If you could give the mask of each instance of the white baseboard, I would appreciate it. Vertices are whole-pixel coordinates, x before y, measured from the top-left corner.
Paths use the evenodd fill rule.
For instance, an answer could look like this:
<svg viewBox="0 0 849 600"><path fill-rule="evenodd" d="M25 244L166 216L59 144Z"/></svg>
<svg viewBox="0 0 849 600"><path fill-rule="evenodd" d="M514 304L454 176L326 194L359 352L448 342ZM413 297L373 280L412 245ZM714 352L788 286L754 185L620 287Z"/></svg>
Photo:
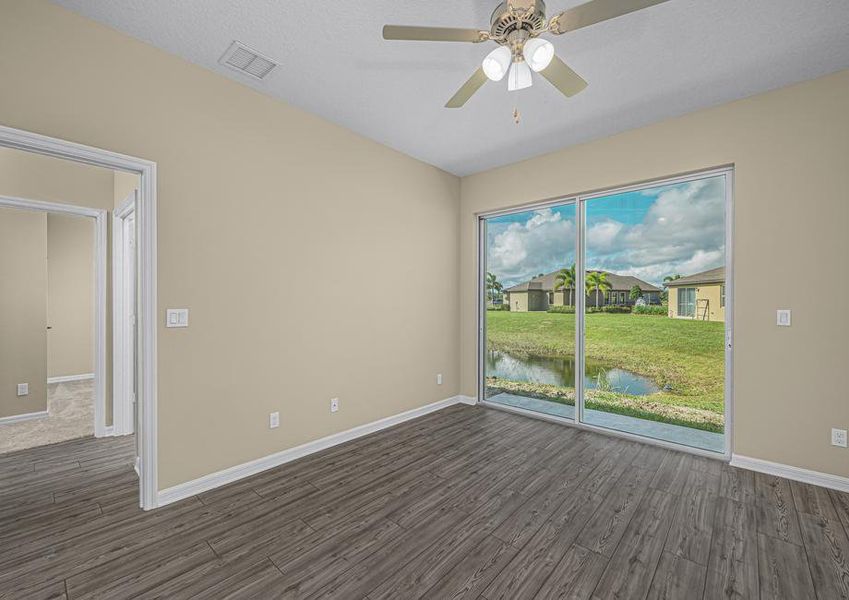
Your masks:
<svg viewBox="0 0 849 600"><path fill-rule="evenodd" d="M111 425L107 425L99 426L96 422L95 426L95 430L94 434L95 438L100 438L111 437L115 436L114 427Z"/></svg>
<svg viewBox="0 0 849 600"><path fill-rule="evenodd" d="M48 416L48 412L47 410L10 416L0 418L0 425L2 425L26 421L34 419L43 418Z"/></svg>
<svg viewBox="0 0 849 600"><path fill-rule="evenodd" d="M476 405L477 403L477 398L475 397L461 395L457 397L459 398L458 402L461 403L469 405Z"/></svg>
<svg viewBox="0 0 849 600"><path fill-rule="evenodd" d="M88 380L94 379L94 373L86 373L84 374L70 375L62 376L50 377L46 380L48 384L60 383L77 381Z"/></svg>
<svg viewBox="0 0 849 600"><path fill-rule="evenodd" d="M436 402L405 412L369 423L264 457L238 465L159 491L157 497L157 506L163 506L242 479L320 451L431 413L459 403L468 403L464 396L456 396Z"/></svg>
<svg viewBox="0 0 849 600"><path fill-rule="evenodd" d="M730 463L733 466L771 475L780 476L792 480L815 485L849 493L849 478L802 468L734 454Z"/></svg>

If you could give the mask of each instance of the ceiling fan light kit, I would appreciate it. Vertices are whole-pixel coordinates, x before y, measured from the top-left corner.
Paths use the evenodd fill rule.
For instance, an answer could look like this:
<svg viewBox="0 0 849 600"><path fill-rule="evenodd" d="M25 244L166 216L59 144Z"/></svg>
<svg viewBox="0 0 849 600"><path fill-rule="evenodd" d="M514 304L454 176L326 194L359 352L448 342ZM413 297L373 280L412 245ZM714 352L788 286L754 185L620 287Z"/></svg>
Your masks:
<svg viewBox="0 0 849 600"><path fill-rule="evenodd" d="M385 25L382 36L387 40L434 41L477 43L492 41L500 46L484 58L481 65L446 104L447 108L461 108L487 80L500 81L507 75L509 92L530 87L533 83L532 72L538 72L564 95L570 97L583 90L588 83L557 57L552 42L539 37L543 33L559 35L662 3L669 0L594 0L566 10L548 19L544 0L509 0L500 3L492 14L490 31L472 29Z"/></svg>
<svg viewBox="0 0 849 600"><path fill-rule="evenodd" d="M512 56L510 50L505 46L499 46L484 58L482 64L482 69L489 80L497 82L502 80L510 68L512 60Z"/></svg>
<svg viewBox="0 0 849 600"><path fill-rule="evenodd" d="M516 91L527 88L533 85L531 69L525 60L518 62L513 62L510 68L508 76L508 91Z"/></svg>
<svg viewBox="0 0 849 600"><path fill-rule="evenodd" d="M523 49L523 57L532 71L539 72L543 70L549 66L554 57L555 52L553 44L549 41L542 38L532 38L525 43Z"/></svg>

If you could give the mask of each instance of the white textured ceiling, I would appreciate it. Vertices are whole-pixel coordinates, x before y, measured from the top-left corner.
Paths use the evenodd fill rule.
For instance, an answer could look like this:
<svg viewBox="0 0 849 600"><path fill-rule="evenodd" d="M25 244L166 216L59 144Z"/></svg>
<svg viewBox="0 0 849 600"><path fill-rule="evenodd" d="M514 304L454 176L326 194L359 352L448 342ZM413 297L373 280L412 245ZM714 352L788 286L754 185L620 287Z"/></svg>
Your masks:
<svg viewBox="0 0 849 600"><path fill-rule="evenodd" d="M505 81L488 84L459 111L442 108L495 44L472 44L383 41L380 34L384 23L488 28L489 17L498 0L177 0L56 0L59 4L135 37L453 173L466 175L849 67L849 0L675 0L562 36L549 36L561 57L590 83L588 89L568 100L539 76L529 90L507 93ZM218 64L218 60L233 40L239 40L281 63L265 82L254 81ZM578 4L583 0L548 0L548 15ZM515 125L511 116L515 106L522 112L521 125Z"/></svg>

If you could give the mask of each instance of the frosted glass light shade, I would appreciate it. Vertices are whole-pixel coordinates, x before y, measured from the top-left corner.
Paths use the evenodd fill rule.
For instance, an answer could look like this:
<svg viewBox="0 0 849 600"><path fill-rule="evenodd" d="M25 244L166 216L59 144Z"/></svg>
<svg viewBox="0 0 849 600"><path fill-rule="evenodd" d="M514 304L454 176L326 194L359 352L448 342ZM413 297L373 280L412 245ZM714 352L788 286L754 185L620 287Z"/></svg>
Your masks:
<svg viewBox="0 0 849 600"><path fill-rule="evenodd" d="M522 61L523 62L514 62L511 66L508 75L508 91L515 91L531 87L533 83L532 78L532 73L530 68L526 62Z"/></svg>
<svg viewBox="0 0 849 600"><path fill-rule="evenodd" d="M509 48L503 46L499 46L485 57L482 62L482 68L486 76L493 81L500 81L507 73L511 63L512 57Z"/></svg>
<svg viewBox="0 0 849 600"><path fill-rule="evenodd" d="M553 44L545 39L539 38L533 38L524 44L523 53L525 60L528 65L535 73L544 70L551 62L555 53Z"/></svg>

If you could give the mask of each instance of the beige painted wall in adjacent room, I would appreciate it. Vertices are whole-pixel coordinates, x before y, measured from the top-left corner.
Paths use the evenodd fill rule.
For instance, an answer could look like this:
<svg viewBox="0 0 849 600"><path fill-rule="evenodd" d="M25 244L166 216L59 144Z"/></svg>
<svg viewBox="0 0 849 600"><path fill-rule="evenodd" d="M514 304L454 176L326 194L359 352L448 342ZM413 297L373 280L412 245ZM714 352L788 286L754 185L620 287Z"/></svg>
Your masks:
<svg viewBox="0 0 849 600"><path fill-rule="evenodd" d="M48 377L54 377L90 374L94 372L94 219L83 217L55 214L47 214L48 293Z"/></svg>
<svg viewBox="0 0 849 600"><path fill-rule="evenodd" d="M129 197L132 192L139 189L140 183L140 178L137 174L115 171L113 185L113 205L116 210L120 208Z"/></svg>
<svg viewBox="0 0 849 600"><path fill-rule="evenodd" d="M158 249L159 485L163 488L458 394L459 179L453 176L44 1L0 0L0 117L4 124L156 161L158 165ZM188 329L165 329L165 307L187 307L191 311ZM271 411L280 411L281 427L270 431L267 422ZM331 415L328 400L339 396L342 410ZM392 294L362 294L378 285ZM444 385L436 385L436 373L443 373Z"/></svg>
<svg viewBox="0 0 849 600"><path fill-rule="evenodd" d="M16 197L40 201L83 206L111 211L114 205L115 183L116 174L111 170L7 148L0 148L0 195ZM112 422L111 329L111 291L107 294L106 359L106 422L108 426ZM107 239L107 289L111 289L111 244ZM108 223L108 238L111 238L111 228ZM84 219L93 222L91 218Z"/></svg>
<svg viewBox="0 0 849 600"><path fill-rule="evenodd" d="M0 208L0 418L43 411L47 408L46 380L47 376L47 259L46 214L10 208ZM29 383L29 395L17 396L18 383Z"/></svg>
<svg viewBox="0 0 849 600"><path fill-rule="evenodd" d="M476 213L729 164L735 164L734 254L735 318L733 439L734 453L849 477L848 450L830 446L830 427L849 428L849 393L843 377L849 360L849 322L838 303L823 300L849 297L846 261L849 256L849 201L846 194L849 189L849 70L830 76L642 128L462 179L461 244L462 327L461 346L462 393L476 396ZM793 327L783 329L775 326L777 308L793 309Z"/></svg>

